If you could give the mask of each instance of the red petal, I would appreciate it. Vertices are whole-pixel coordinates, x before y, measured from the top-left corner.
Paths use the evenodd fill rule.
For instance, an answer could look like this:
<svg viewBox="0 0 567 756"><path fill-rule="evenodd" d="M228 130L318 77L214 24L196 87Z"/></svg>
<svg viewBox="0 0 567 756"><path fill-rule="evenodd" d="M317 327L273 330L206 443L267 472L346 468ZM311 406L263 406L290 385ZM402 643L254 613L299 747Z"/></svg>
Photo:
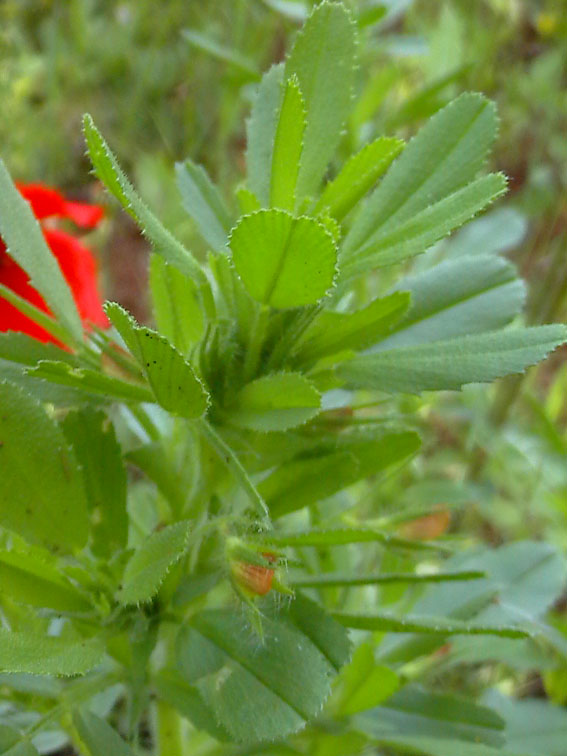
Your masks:
<svg viewBox="0 0 567 756"><path fill-rule="evenodd" d="M104 211L101 206L69 201L65 201L64 206L64 211L63 215L73 221L77 226L85 228L94 228L100 223L104 216Z"/></svg>
<svg viewBox="0 0 567 756"><path fill-rule="evenodd" d="M104 214L103 208L97 205L68 201L55 189L42 184L29 184L15 183L22 196L31 204L34 215L40 220L51 216L66 217L80 227L92 228L98 225L102 219Z"/></svg>
<svg viewBox="0 0 567 756"><path fill-rule="evenodd" d="M30 204L35 217L40 220L47 217L55 215L60 216L64 214L65 199L59 192L52 188L41 184L23 184L16 182L16 186L22 195Z"/></svg>
<svg viewBox="0 0 567 756"><path fill-rule="evenodd" d="M57 230L50 229L44 231L45 238L58 261L64 276L72 291L81 317L87 327L89 322L104 328L110 326L102 307L102 301L97 289L97 272L95 258L89 249L81 242L67 233Z"/></svg>

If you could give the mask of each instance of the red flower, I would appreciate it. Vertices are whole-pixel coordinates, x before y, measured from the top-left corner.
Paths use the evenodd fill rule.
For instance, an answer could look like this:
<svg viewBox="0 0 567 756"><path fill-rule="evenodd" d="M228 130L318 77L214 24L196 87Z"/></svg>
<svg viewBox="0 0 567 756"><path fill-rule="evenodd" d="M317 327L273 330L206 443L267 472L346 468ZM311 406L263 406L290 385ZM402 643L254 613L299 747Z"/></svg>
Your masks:
<svg viewBox="0 0 567 756"><path fill-rule="evenodd" d="M51 228L44 228L43 232L47 243L56 258L74 297L80 315L86 328L91 324L107 327L108 321L102 309L102 302L97 289L96 263L92 253L80 240L65 232ZM99 224L103 216L103 209L98 206L68 201L54 189L40 184L17 184L18 190L30 204L33 212L39 221L52 216L65 218L84 228L92 228ZM50 311L40 294L30 284L28 275L7 253L4 244L0 238L0 282L20 296L46 313ZM0 296L0 331L16 331L25 333L39 341L59 343L56 339Z"/></svg>

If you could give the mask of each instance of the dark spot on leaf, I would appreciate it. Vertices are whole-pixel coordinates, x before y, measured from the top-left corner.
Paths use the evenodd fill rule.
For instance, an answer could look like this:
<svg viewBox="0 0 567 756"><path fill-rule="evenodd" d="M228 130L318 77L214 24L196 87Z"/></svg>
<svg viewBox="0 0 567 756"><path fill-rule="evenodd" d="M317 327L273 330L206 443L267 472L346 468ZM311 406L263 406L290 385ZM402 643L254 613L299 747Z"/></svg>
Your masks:
<svg viewBox="0 0 567 756"><path fill-rule="evenodd" d="M26 507L25 511L28 516L31 516L33 514L33 510L29 507Z"/></svg>
<svg viewBox="0 0 567 756"><path fill-rule="evenodd" d="M150 365L150 364L148 361L146 364L146 367L149 367Z"/></svg>

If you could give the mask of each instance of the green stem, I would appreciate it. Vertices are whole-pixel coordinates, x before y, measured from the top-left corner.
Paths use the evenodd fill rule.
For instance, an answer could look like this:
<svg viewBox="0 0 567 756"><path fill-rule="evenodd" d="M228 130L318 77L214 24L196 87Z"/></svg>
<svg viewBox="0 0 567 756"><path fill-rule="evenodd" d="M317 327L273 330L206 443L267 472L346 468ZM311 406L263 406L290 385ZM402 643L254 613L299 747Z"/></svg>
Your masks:
<svg viewBox="0 0 567 756"><path fill-rule="evenodd" d="M320 312L322 308L322 304L310 306L306 308L300 313L295 321L275 346L269 359L267 365L267 370L272 370L281 366L287 356L291 354L297 342Z"/></svg>
<svg viewBox="0 0 567 756"><path fill-rule="evenodd" d="M268 323L269 308L262 304L256 311L255 317L253 323L244 362L243 372L244 382L248 382L253 379L257 371L266 332L266 328Z"/></svg>
<svg viewBox="0 0 567 756"><path fill-rule="evenodd" d="M164 701L158 700L155 705L156 722L155 725L155 737L156 741L155 756L185 756L182 725L183 726L182 718L176 710Z"/></svg>
<svg viewBox="0 0 567 756"><path fill-rule="evenodd" d="M202 433L209 442L225 465L231 472L247 494L251 502L261 515L269 522L269 511L265 502L251 481L245 469L233 451L205 419L202 419L198 421L198 426Z"/></svg>

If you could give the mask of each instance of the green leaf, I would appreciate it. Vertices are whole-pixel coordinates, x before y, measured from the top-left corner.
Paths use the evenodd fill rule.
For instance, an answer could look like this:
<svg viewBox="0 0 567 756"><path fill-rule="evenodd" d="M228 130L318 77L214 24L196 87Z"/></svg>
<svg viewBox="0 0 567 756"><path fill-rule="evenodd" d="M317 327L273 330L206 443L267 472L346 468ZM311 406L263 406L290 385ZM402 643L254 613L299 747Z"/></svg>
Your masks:
<svg viewBox="0 0 567 756"><path fill-rule="evenodd" d="M318 414L320 407L320 395L309 380L299 373L289 372L263 376L244 386L236 395L234 405L229 408L228 415L230 423L253 430L264 431L282 431L305 423Z"/></svg>
<svg viewBox="0 0 567 756"><path fill-rule="evenodd" d="M375 231L369 240L355 251L346 253L345 249L341 252L340 261L341 276L346 279L377 267L385 266L400 262L423 252L485 208L506 191L507 183L503 174L490 174L481 177L406 219L397 223L392 220L385 223L380 230Z"/></svg>
<svg viewBox="0 0 567 756"><path fill-rule="evenodd" d="M416 346L406 347L360 356L338 366L337 373L349 386L395 393L418 393L428 390L457 390L467 383L487 382L509 374L522 372L527 367L544 359L548 353L567 340L567 329L560 324L521 329L503 330Z"/></svg>
<svg viewBox="0 0 567 756"><path fill-rule="evenodd" d="M222 742L230 741L231 737L226 730L217 720L215 714L205 701L202 695L197 687L188 683L180 674L172 670L160 674L155 681L155 685L158 697L166 702L176 709L185 717L199 730L203 730Z"/></svg>
<svg viewBox="0 0 567 756"><path fill-rule="evenodd" d="M23 268L30 278L30 284L37 289L67 334L76 342L81 342L83 333L82 325L72 293L63 275L57 260L45 241L39 224L35 218L29 204L16 189L2 160L0 160L0 234L11 257Z"/></svg>
<svg viewBox="0 0 567 756"><path fill-rule="evenodd" d="M383 179L354 223L345 241L342 259L347 260L376 234L392 233L404 223L436 203L461 189L471 182L482 167L496 134L497 118L494 105L479 94L466 92L433 116L411 141Z"/></svg>
<svg viewBox="0 0 567 756"><path fill-rule="evenodd" d="M268 504L272 517L278 517L301 508L315 503L371 475L376 475L393 466L401 464L416 453L420 444L419 436L412 432L388 432L379 434L372 440L356 436L343 442L343 446L337 444L336 450L319 456L309 456L292 460L278 468L259 484L258 489Z"/></svg>
<svg viewBox="0 0 567 756"><path fill-rule="evenodd" d="M527 753L531 756L563 756L567 739L567 713L564 707L555 706L548 701L531 699L517 700L512 699L493 691L489 691L485 698L485 703L495 709L506 722L506 734L507 744L510 748Z"/></svg>
<svg viewBox="0 0 567 756"><path fill-rule="evenodd" d="M374 740L385 738L390 742L396 742L397 738L409 736L412 741L422 737L478 743L496 747L504 744L504 722L494 711L465 699L443 694L439 694L414 686L408 686L397 692L380 706L366 713L358 715L353 722L354 727L368 735ZM447 751L447 753L460 753L460 751Z"/></svg>
<svg viewBox="0 0 567 756"><path fill-rule="evenodd" d="M73 723L82 742L88 750L88 756L102 756L106 754L110 756L134 756L134 752L110 725L106 721L89 711L85 709L81 711L73 711Z"/></svg>
<svg viewBox="0 0 567 756"><path fill-rule="evenodd" d="M326 210L336 220L341 221L358 202L363 198L402 150L405 146L403 140L395 138L381 137L364 146L360 151L349 158L335 179L326 185L322 194L312 210L311 214L318 214Z"/></svg>
<svg viewBox="0 0 567 756"><path fill-rule="evenodd" d="M201 339L204 329L204 315L198 288L192 279L184 275L173 266L166 263L162 257L155 254L151 255L149 276L154 316L158 329L184 356L188 354L191 347Z"/></svg>
<svg viewBox="0 0 567 756"><path fill-rule="evenodd" d="M349 313L332 312L324 309L305 331L297 345L294 360L301 364L306 363L310 364L325 356L335 354L345 349L359 351L372 346L393 330L410 306L410 294L405 292L397 292L386 297L378 298L362 309Z"/></svg>
<svg viewBox="0 0 567 756"><path fill-rule="evenodd" d="M484 572L477 570L442 572L421 574L417 573L379 573L372 575L355 576L341 573L325 573L296 578L291 581L292 585L299 588L312 587L330 587L334 586L349 587L398 583L415 584L475 580L485 576Z"/></svg>
<svg viewBox="0 0 567 756"><path fill-rule="evenodd" d="M0 521L3 526L15 531L27 539L53 550L71 550L84 546L88 533L88 523L85 494L77 463L61 431L38 402L13 384L0 381L0 498L2 502Z"/></svg>
<svg viewBox="0 0 567 756"><path fill-rule="evenodd" d="M376 706L393 694L399 688L399 679L397 674L387 666L376 664L374 658L374 649L372 643L362 643L356 650L351 661L341 672L336 690L331 701L332 710L340 717L349 716Z"/></svg>
<svg viewBox="0 0 567 756"><path fill-rule="evenodd" d="M50 343L43 343L38 341L23 333L13 332L0 333L0 359L14 362L24 365L32 366L41 360L61 360L73 365L79 364L76 357L70 353Z"/></svg>
<svg viewBox="0 0 567 756"><path fill-rule="evenodd" d="M22 632L14 632L0 628L0 671L14 673L24 673L38 675L72 676L85 674L98 664L103 658L104 649L97 639L74 641L69 639Z"/></svg>
<svg viewBox="0 0 567 756"><path fill-rule="evenodd" d="M313 603L300 597L292 602L290 608L283 607L275 613L267 608L262 620L264 642L255 637L240 613L230 609L208 610L193 616L190 623L181 628L177 644L178 668L185 679L198 690L205 704L214 714L218 722L236 742L249 743L280 738L303 727L306 722L317 715L330 691L330 685L338 667L346 661L349 651L348 640L340 627L321 610L313 611Z"/></svg>
<svg viewBox="0 0 567 756"><path fill-rule="evenodd" d="M150 600L155 595L170 569L181 558L187 547L191 524L186 521L176 523L150 535L146 540L136 551L129 561L125 569L121 589L118 595L118 600L123 604L134 604Z"/></svg>
<svg viewBox="0 0 567 756"><path fill-rule="evenodd" d="M497 625L472 622L433 616L415 616L409 615L397 616L391 613L384 612L371 615L353 614L334 612L333 617L346 627L374 632L380 632L409 633L413 632L445 636L456 635L493 635L508 638L524 638L531 637L532 633L525 629L508 625Z"/></svg>
<svg viewBox="0 0 567 756"><path fill-rule="evenodd" d="M317 190L328 165L339 143L342 131L350 110L354 77L356 46L356 27L345 7L340 4L323 2L316 7L297 36L292 50L286 62L285 73L286 80L296 75L304 99L307 117L297 188L297 197L312 196Z"/></svg>
<svg viewBox="0 0 567 756"><path fill-rule="evenodd" d="M208 405L208 395L204 387L195 374L191 366L173 346L165 338L155 331L146 327L138 326L130 315L116 303L106 303L105 312L123 339L129 350L138 361L151 388L157 402L167 410L183 417L194 419L204 414Z"/></svg>
<svg viewBox="0 0 567 756"><path fill-rule="evenodd" d="M279 210L262 210L242 218L231 233L230 243L235 267L250 295L259 302L278 308L291 308L318 302L332 286L336 270L336 248L332 237L322 224L313 219L305 217L295 218L289 213Z"/></svg>
<svg viewBox="0 0 567 756"><path fill-rule="evenodd" d="M210 245L213 250L219 250L225 247L231 225L229 212L217 188L210 179L203 166L194 164L189 158L182 163L176 163L176 169L177 183L181 196L183 207L195 222L203 239Z"/></svg>
<svg viewBox="0 0 567 756"><path fill-rule="evenodd" d="M127 478L121 455L121 448L117 441L113 425L103 412L87 408L82 410L68 413L62 424L63 430L67 439L72 446L81 469L91 517L92 549L95 554L110 557L126 546L128 535L128 518L126 508Z"/></svg>
<svg viewBox="0 0 567 756"><path fill-rule="evenodd" d="M495 330L506 325L521 311L525 297L525 286L517 276L514 266L503 259L493 255L481 255L477 257L462 257L455 260L447 260L424 272L402 280L397 287L411 294L411 309L405 318L393 327L393 333L380 343L380 349L402 347L448 339L469 334Z"/></svg>
<svg viewBox="0 0 567 756"><path fill-rule="evenodd" d="M192 29L186 29L182 31L183 37L193 46L219 60L228 63L240 71L247 79L252 80L259 78L254 62L238 51L221 44L208 35Z"/></svg>
<svg viewBox="0 0 567 756"><path fill-rule="evenodd" d="M277 126L275 134L272 158L271 183L271 206L293 211L295 206L295 192L299 171L300 161L303 144L303 136L306 124L304 103L297 79L294 75L285 84Z"/></svg>
<svg viewBox="0 0 567 756"><path fill-rule="evenodd" d="M39 752L27 738L22 737L18 730L4 725L0 725L0 754L3 756L39 756Z"/></svg>
<svg viewBox="0 0 567 756"><path fill-rule="evenodd" d="M83 127L89 155L96 175L123 207L137 222L151 243L155 252L199 284L205 281L203 270L195 258L162 224L139 197L118 163L101 134L97 129L90 115L86 114L83 120Z"/></svg>
<svg viewBox="0 0 567 756"><path fill-rule="evenodd" d="M41 360L36 367L27 369L26 374L35 378L40 378L58 385L68 386L95 395L102 395L108 399L141 402L152 402L154 398L152 393L143 385L127 382L88 368L76 368L65 362L46 360Z"/></svg>
<svg viewBox="0 0 567 756"><path fill-rule="evenodd" d="M54 566L48 564L31 549L27 552L12 550L8 551L0 550L0 582L2 594L10 596L16 601L40 608L47 608L62 612L84 612L91 609L91 605L71 583L61 576L60 571Z"/></svg>
<svg viewBox="0 0 567 756"><path fill-rule="evenodd" d="M12 305L21 313L32 320L60 342L65 343L69 341L69 337L67 331L56 321L52 317L41 310L3 284L0 284L0 296Z"/></svg>
<svg viewBox="0 0 567 756"><path fill-rule="evenodd" d="M439 546L422 542L405 539L375 528L359 527L342 527L321 529L315 528L303 531L291 532L278 532L270 533L268 543L277 546L312 546L316 547L323 546L345 545L355 543L377 542L387 546L411 550L437 550Z"/></svg>
<svg viewBox="0 0 567 756"><path fill-rule="evenodd" d="M247 122L247 148L246 152L247 180L250 189L262 206L266 207L270 205L272 159L275 134L278 121L284 71L283 63L274 66L264 75L260 84L253 104L250 118Z"/></svg>

